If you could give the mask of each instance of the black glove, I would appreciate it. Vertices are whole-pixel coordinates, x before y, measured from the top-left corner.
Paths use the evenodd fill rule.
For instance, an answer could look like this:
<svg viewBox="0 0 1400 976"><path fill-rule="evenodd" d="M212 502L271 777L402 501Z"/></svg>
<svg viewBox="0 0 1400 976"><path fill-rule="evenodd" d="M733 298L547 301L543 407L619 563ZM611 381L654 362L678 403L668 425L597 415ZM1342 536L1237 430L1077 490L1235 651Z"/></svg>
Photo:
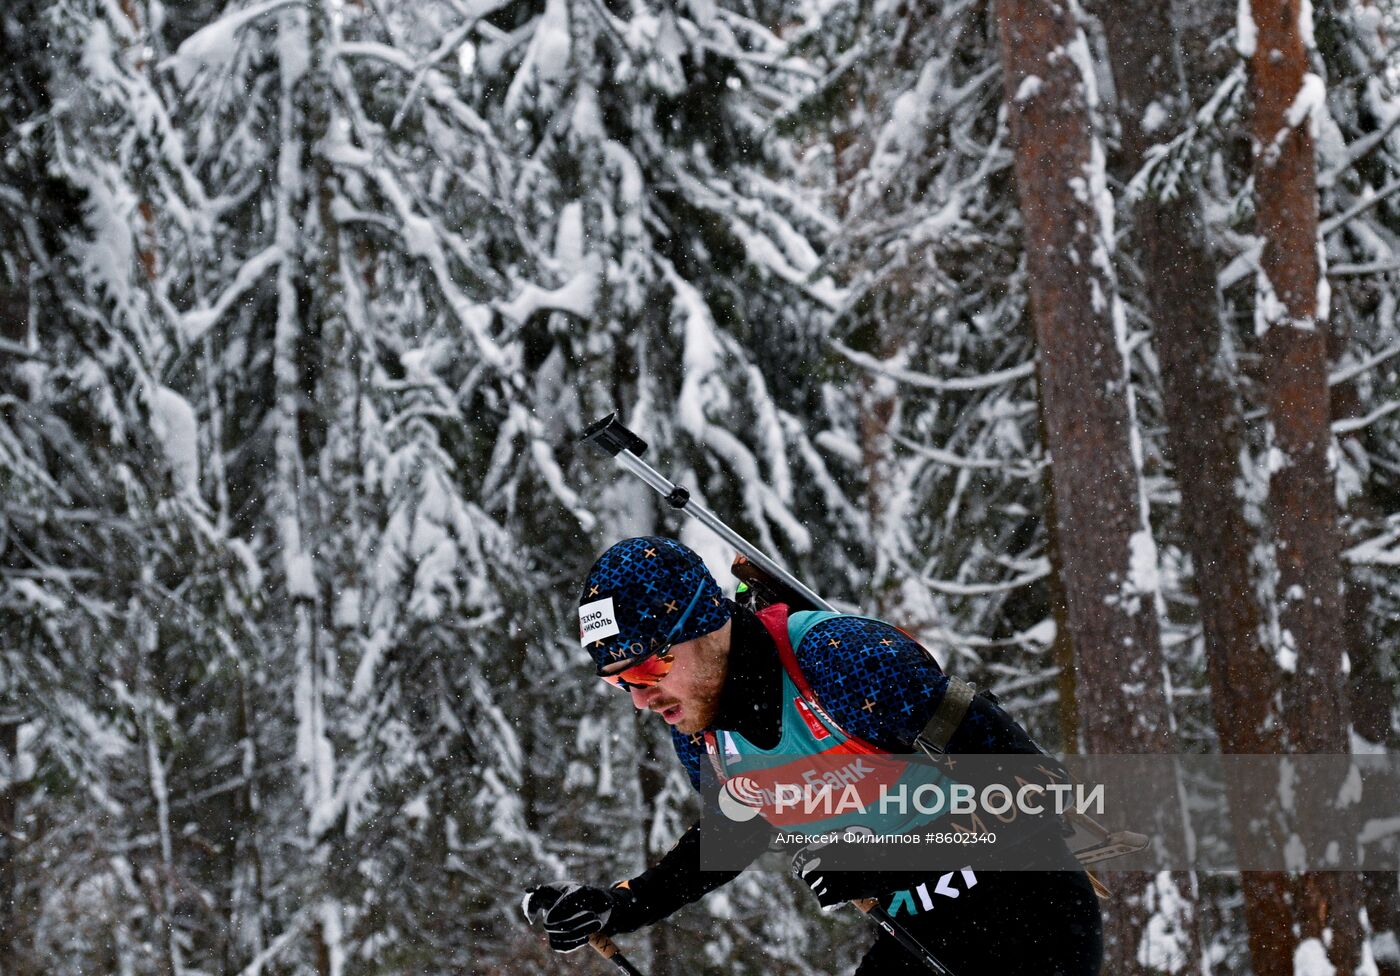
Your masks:
<svg viewBox="0 0 1400 976"><path fill-rule="evenodd" d="M616 929L632 911L635 898L629 890L622 888L606 889L567 882L538 886L529 890L522 903L522 910L530 925L543 925L553 951L572 952L587 943L589 936L598 933L608 934Z"/></svg>

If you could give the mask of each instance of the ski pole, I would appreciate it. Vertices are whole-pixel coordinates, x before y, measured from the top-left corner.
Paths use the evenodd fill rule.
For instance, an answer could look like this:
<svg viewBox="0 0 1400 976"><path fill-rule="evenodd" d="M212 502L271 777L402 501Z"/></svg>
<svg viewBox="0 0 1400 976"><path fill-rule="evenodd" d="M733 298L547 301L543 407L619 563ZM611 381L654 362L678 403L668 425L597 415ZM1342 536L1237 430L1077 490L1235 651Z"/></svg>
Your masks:
<svg viewBox="0 0 1400 976"><path fill-rule="evenodd" d="M719 517L691 498L688 490L669 481L639 457L647 450L647 443L620 422L614 412L590 425L581 437L581 441L589 443L613 457L620 466L634 474L661 495L670 506L689 515L713 531L756 565L800 594L818 608L831 611L835 608L722 521Z"/></svg>
<svg viewBox="0 0 1400 976"><path fill-rule="evenodd" d="M873 920L884 931L899 942L906 950L920 960L933 972L941 976L956 976L953 972L934 955L903 926L892 918L879 904L876 898L853 900L854 906Z"/></svg>
<svg viewBox="0 0 1400 976"><path fill-rule="evenodd" d="M643 976L640 972L625 958L612 940L606 936L596 934L589 937L589 944L599 955L613 963L620 971L628 976Z"/></svg>

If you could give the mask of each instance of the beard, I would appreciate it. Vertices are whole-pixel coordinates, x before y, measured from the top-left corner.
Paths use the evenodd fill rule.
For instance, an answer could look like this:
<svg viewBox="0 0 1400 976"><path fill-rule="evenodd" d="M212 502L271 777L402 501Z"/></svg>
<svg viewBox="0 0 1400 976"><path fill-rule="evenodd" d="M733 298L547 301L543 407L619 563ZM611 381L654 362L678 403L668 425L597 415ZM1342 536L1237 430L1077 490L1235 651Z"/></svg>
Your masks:
<svg viewBox="0 0 1400 976"><path fill-rule="evenodd" d="M676 730L684 734L693 734L708 728L712 723L717 713L722 681L716 687L698 693L689 700L677 702L683 706L682 718L675 726Z"/></svg>
<svg viewBox="0 0 1400 976"><path fill-rule="evenodd" d="M687 666L685 679L674 689L681 694L672 693L665 698L663 708L660 701L650 707L659 712L679 703L683 710L680 720L672 727L678 732L689 735L702 731L712 725L719 709L720 697L727 680L730 629L727 623L722 630L700 639L691 650L693 657ZM666 690L663 678L662 691Z"/></svg>

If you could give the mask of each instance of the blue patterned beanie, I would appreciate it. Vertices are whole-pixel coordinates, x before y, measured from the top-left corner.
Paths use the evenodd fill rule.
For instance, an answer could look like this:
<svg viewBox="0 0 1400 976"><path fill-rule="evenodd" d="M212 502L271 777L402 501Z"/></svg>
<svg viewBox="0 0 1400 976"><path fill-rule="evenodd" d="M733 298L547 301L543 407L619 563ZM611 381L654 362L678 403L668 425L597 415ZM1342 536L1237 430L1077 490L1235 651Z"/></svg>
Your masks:
<svg viewBox="0 0 1400 976"><path fill-rule="evenodd" d="M593 657L599 673L609 664L646 657L720 629L731 618L731 606L699 555L677 541L660 537L638 537L618 542L599 557L589 572L579 597L580 641Z"/></svg>

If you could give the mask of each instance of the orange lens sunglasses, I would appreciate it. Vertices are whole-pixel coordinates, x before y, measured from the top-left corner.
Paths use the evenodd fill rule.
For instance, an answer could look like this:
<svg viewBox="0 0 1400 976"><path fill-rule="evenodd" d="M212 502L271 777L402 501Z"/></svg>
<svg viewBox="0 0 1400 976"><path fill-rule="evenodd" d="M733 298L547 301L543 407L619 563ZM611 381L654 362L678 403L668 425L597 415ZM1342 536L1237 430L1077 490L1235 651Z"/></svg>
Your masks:
<svg viewBox="0 0 1400 976"><path fill-rule="evenodd" d="M636 664L617 673L601 675L602 679L615 687L625 690L654 686L671 671L674 665L674 654L668 650L666 653L650 656Z"/></svg>

